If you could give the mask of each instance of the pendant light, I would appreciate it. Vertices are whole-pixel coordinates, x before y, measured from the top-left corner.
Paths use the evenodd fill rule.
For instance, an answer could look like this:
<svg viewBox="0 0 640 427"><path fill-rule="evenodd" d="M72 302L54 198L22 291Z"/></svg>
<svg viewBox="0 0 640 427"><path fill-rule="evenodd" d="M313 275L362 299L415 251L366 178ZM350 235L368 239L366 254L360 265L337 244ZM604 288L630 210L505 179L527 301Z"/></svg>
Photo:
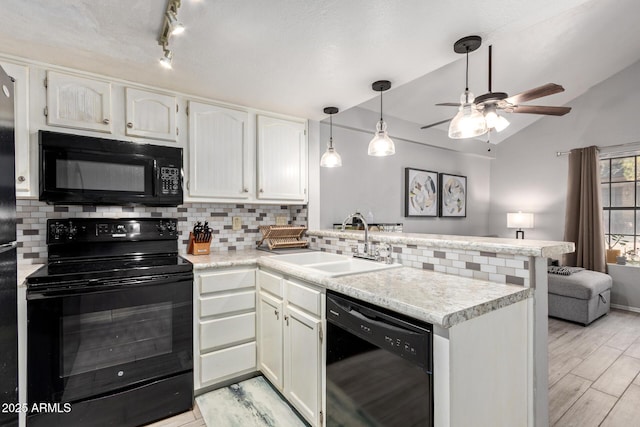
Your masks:
<svg viewBox="0 0 640 427"><path fill-rule="evenodd" d="M368 147L368 155L373 156L386 156L395 154L395 147L393 142L389 137L387 131L387 126L383 119L382 110L382 92L383 92L391 88L391 83L386 80L381 80L373 83L372 86L372 90L380 92L380 104L381 116L379 121L376 126L376 132Z"/></svg>
<svg viewBox="0 0 640 427"><path fill-rule="evenodd" d="M460 98L460 106L458 112L451 122L449 127L448 136L453 139L471 138L479 136L487 132L487 127L484 115L479 111L474 103L474 95L469 91L468 84L468 54L478 49L481 44L481 38L478 36L468 36L457 41L454 45L454 52L462 54L466 54L466 70L465 89Z"/></svg>
<svg viewBox="0 0 640 427"><path fill-rule="evenodd" d="M325 114L329 114L330 122L330 136L327 150L325 152L321 157L320 166L329 168L338 167L342 167L342 162L341 157L338 153L333 147L332 132L332 115L338 113L339 109L336 107L327 107L323 110Z"/></svg>

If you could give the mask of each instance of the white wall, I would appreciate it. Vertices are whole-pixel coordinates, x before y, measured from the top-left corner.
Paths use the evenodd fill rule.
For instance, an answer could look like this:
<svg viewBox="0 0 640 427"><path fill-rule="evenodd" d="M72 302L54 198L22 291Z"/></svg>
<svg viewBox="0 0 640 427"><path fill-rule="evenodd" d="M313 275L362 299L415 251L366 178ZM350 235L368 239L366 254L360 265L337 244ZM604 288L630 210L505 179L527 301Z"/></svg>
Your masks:
<svg viewBox="0 0 640 427"><path fill-rule="evenodd" d="M451 141L442 131L422 131L414 124L391 118L386 118L391 136L396 145L396 155L387 157L372 157L367 155L368 144L372 137L379 115L366 110L354 109L334 116L333 140L335 147L342 157L343 168L320 168L320 228L330 228L333 223L340 223L350 213L358 211L365 215L370 211L374 214L374 222L403 222L405 232L469 235L484 235L488 233L490 166L491 161L486 155L467 154L436 146L448 146L486 154L486 143L479 141ZM409 167L468 176L467 218L404 218L404 171L404 167ZM325 151L329 136L329 124L325 121L320 124L320 154ZM404 135L407 139L420 137L433 146L414 143L401 139Z"/></svg>
<svg viewBox="0 0 640 427"><path fill-rule="evenodd" d="M638 62L594 87L567 105L572 107L572 112L562 117L545 117L497 146L494 150L496 157L491 167L490 233L505 237L514 237L515 231L506 228L506 213L519 210L535 213L535 228L526 232L526 238L536 239L559 240L563 239L567 183L567 156L556 157L556 152L594 145L602 147L640 141L640 115L638 111L640 63ZM544 99L533 104L546 104ZM567 87L572 82L563 82Z"/></svg>

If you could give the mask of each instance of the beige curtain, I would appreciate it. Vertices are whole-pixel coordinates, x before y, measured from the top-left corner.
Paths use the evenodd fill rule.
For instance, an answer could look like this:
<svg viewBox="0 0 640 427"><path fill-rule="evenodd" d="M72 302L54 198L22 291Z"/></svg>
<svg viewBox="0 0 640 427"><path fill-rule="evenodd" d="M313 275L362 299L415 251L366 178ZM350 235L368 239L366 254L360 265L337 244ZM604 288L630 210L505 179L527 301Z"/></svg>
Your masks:
<svg viewBox="0 0 640 427"><path fill-rule="evenodd" d="M606 267L604 248L604 235L602 223L602 210L598 148L594 146L571 150L569 156L569 167L564 240L576 243L576 252L569 254L565 254L563 261L565 265L581 267L591 270L604 272Z"/></svg>

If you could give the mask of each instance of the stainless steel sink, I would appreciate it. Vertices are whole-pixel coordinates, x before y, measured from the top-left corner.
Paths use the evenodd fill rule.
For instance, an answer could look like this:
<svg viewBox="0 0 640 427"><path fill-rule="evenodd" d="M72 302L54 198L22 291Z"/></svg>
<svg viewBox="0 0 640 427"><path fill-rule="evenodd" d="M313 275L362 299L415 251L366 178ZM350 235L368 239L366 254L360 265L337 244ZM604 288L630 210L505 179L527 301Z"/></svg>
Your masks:
<svg viewBox="0 0 640 427"><path fill-rule="evenodd" d="M274 260L280 261L291 264L308 271L313 271L314 273L328 277L336 277L354 274L371 272L401 267L401 264L389 264L368 260L350 257L345 255L341 255L323 252L310 252L306 253L283 255L275 257Z"/></svg>

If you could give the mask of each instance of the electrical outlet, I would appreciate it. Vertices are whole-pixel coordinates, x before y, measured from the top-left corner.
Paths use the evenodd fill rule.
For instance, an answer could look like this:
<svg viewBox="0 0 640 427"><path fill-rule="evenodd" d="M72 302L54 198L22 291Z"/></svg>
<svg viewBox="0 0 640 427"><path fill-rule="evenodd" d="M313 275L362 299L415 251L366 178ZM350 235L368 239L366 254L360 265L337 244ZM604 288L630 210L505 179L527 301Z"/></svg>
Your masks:
<svg viewBox="0 0 640 427"><path fill-rule="evenodd" d="M288 222L287 217L288 216L276 216L276 225L287 225Z"/></svg>
<svg viewBox="0 0 640 427"><path fill-rule="evenodd" d="M237 216L232 218L232 229L238 231L236 230L240 230L242 226L242 218Z"/></svg>

